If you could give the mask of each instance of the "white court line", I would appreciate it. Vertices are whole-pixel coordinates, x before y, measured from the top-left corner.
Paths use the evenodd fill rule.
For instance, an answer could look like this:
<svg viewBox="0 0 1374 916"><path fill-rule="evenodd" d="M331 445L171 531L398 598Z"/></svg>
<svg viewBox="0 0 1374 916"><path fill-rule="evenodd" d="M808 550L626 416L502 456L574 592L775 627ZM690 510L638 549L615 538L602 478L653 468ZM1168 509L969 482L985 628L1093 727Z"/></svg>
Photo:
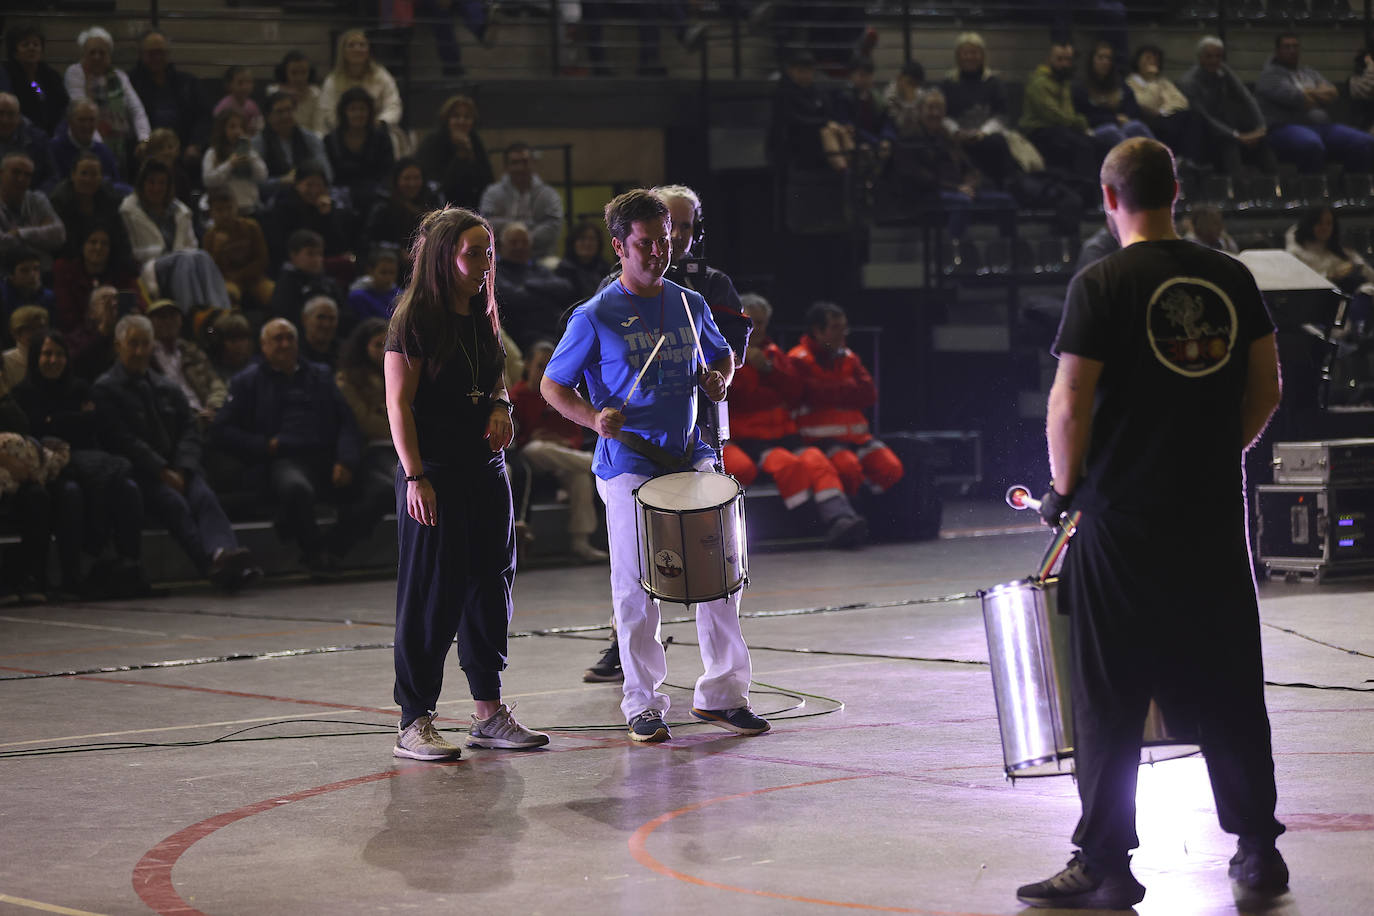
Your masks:
<svg viewBox="0 0 1374 916"><path fill-rule="evenodd" d="M32 624L128 633L166 637L172 636L171 634L159 631L88 624L37 618L20 618L5 616L0 616L0 621L4 621L25 624Z"/></svg>
<svg viewBox="0 0 1374 916"><path fill-rule="evenodd" d="M0 903L6 903L50 913L65 914L69 916L103 916L89 911L70 908L58 905L49 904L25 898L17 897L0 893Z"/></svg>

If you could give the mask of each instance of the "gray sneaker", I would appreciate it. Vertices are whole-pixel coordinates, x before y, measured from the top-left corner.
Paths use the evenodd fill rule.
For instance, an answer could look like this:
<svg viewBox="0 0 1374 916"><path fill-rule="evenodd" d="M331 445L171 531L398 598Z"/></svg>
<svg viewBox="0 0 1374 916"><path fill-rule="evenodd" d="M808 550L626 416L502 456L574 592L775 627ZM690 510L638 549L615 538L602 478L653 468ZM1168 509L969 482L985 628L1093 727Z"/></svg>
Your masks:
<svg viewBox="0 0 1374 916"><path fill-rule="evenodd" d="M481 720L473 715L468 737L464 744L469 747L520 749L539 747L549 744L549 735L528 729L519 723L512 714L513 706L502 705L489 719Z"/></svg>
<svg viewBox="0 0 1374 916"><path fill-rule="evenodd" d="M403 730L398 726L397 740L392 756L426 761L456 759L462 754L460 748L446 740L435 728L430 714L419 717Z"/></svg>

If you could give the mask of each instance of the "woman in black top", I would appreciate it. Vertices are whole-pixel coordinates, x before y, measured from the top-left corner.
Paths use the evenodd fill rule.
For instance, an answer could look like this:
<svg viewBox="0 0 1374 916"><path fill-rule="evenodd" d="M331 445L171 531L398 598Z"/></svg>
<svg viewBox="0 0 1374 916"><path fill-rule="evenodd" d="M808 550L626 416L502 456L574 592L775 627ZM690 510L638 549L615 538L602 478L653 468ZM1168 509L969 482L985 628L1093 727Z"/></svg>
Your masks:
<svg viewBox="0 0 1374 916"><path fill-rule="evenodd" d="M511 495L502 451L513 439L511 407L503 378L504 356L495 296L492 230L486 220L474 212L455 208L432 212L422 220L412 249L414 266L411 280L398 302L389 327L384 365L388 417L400 464L396 474L399 547L394 697L402 710L394 756L425 760L458 758L460 750L438 734L433 723L448 645L458 636L458 654L476 707L466 744L470 747L528 748L548 744L548 736L522 727L501 700L501 672L505 667L515 556Z"/></svg>
<svg viewBox="0 0 1374 916"><path fill-rule="evenodd" d="M6 32L7 57L5 70L9 78L11 92L19 99L21 114L51 137L65 115L70 99L65 87L63 75L43 61L45 39L41 29L32 25L20 25Z"/></svg>
<svg viewBox="0 0 1374 916"><path fill-rule="evenodd" d="M572 284L576 301L580 302L588 298L598 290L602 280L612 271L612 266L604 257L604 242L598 223L585 219L579 222L568 235L565 247L565 256L555 268L555 274Z"/></svg>
<svg viewBox="0 0 1374 916"><path fill-rule="evenodd" d="M324 146L334 174L333 182L336 187L348 188L351 192L353 209L359 213L368 213L385 176L391 172L395 158L392 143L387 128L376 121L376 105L371 95L359 86L343 92L336 109L337 127L324 138Z"/></svg>
<svg viewBox="0 0 1374 916"><path fill-rule="evenodd" d="M55 530L64 591L89 597L127 597L148 592L140 566L143 502L128 459L102 450L99 439L98 419L88 383L70 371L68 347L62 332L51 330L39 333L31 340L26 377L13 389L13 397L27 416L31 435L39 439L57 438L69 444L72 456L59 478L52 485ZM98 557L112 538L116 554L115 562L96 562L84 583L80 582L81 550Z"/></svg>
<svg viewBox="0 0 1374 916"><path fill-rule="evenodd" d="M440 109L436 126L421 142L416 154L427 179L438 182L449 205L476 209L484 189L495 180L485 146L476 130L477 108L472 99L463 95L456 95L449 98Z"/></svg>
<svg viewBox="0 0 1374 916"><path fill-rule="evenodd" d="M376 203L368 217L364 234L371 247L384 245L403 250L409 249L414 233L425 214L441 205L427 185L420 164L415 158L406 157L397 161L391 176L390 193ZM399 283L406 284L410 269L409 259L400 258Z"/></svg>

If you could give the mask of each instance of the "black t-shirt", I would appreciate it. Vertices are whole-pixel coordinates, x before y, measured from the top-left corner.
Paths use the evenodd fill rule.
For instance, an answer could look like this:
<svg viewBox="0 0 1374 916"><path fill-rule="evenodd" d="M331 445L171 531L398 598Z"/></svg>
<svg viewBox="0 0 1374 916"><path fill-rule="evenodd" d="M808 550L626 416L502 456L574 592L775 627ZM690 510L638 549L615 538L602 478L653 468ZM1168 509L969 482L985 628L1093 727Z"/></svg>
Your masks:
<svg viewBox="0 0 1374 916"><path fill-rule="evenodd" d="M1250 343L1275 331L1251 272L1239 261L1188 240L1138 242L1085 268L1072 280L1053 353L1068 353L1102 362L1084 478L1075 496L1075 508L1147 516L1168 515L1234 526L1243 500L1241 469L1241 404L1246 384Z"/></svg>
<svg viewBox="0 0 1374 916"><path fill-rule="evenodd" d="M423 328L412 334L405 349L394 332L388 335L386 349L395 352L408 352L410 359L425 359L412 405L421 457L424 463L440 465L489 462L494 458L485 435L492 408L491 392L497 387L504 368L504 353L485 316L474 311L473 315L463 316L447 310L441 319L448 327ZM445 331L457 335L453 351L434 372L428 354L436 348Z"/></svg>

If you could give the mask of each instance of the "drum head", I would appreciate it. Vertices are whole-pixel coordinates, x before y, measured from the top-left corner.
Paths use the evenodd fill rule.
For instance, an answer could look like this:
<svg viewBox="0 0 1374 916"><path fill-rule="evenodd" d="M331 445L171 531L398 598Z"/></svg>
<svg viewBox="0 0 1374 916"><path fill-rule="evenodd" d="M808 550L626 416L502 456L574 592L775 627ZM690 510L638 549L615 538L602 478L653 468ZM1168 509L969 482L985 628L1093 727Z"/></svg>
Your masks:
<svg viewBox="0 0 1374 916"><path fill-rule="evenodd" d="M723 506L739 495L741 489L735 479L727 475L710 472L677 472L650 479L640 486L636 492L636 497L644 506L671 511L696 510Z"/></svg>

